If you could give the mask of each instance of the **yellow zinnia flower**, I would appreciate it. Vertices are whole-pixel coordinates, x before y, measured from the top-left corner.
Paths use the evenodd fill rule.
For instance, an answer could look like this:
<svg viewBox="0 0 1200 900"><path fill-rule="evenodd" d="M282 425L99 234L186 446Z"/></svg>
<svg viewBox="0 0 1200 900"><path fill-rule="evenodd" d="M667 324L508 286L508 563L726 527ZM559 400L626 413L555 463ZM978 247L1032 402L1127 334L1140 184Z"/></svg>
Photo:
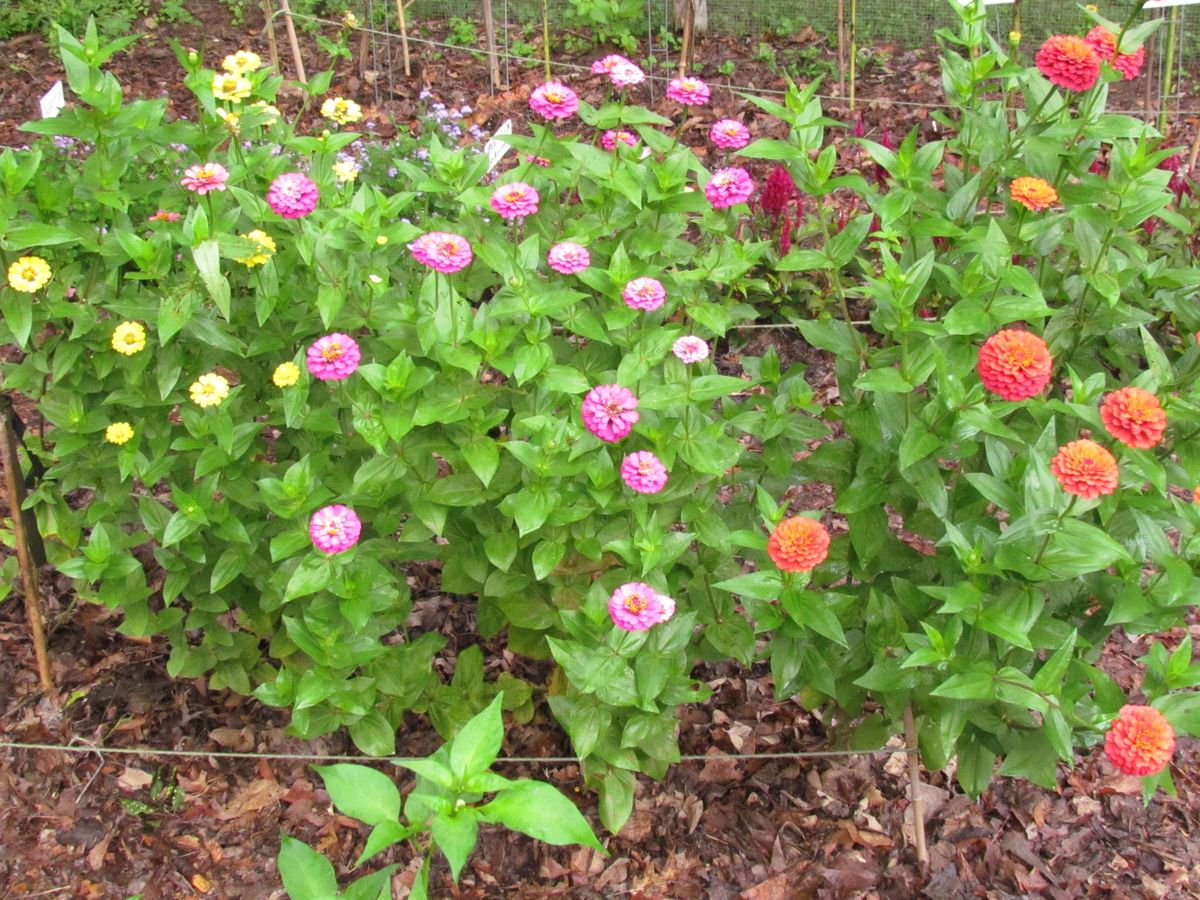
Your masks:
<svg viewBox="0 0 1200 900"><path fill-rule="evenodd" d="M263 264L269 260L276 250L276 245L272 238L264 232L256 229L248 233L238 235L257 244L260 250L252 255L244 258L236 258L237 262L250 267Z"/></svg>
<svg viewBox="0 0 1200 900"><path fill-rule="evenodd" d="M222 108L217 108L217 115L221 118L226 129L235 137L240 136L240 121L241 113L229 112Z"/></svg>
<svg viewBox="0 0 1200 900"><path fill-rule="evenodd" d="M262 66L262 61L259 55L251 51L242 50L225 57L222 63L222 67L226 72L236 76L241 76L249 72L255 71Z"/></svg>
<svg viewBox="0 0 1200 900"><path fill-rule="evenodd" d="M321 116L330 119L341 125L348 124L359 121L362 117L361 107L353 100L340 97L336 98L332 97L325 100L321 108Z"/></svg>
<svg viewBox="0 0 1200 900"><path fill-rule="evenodd" d="M198 405L205 408L218 405L229 396L230 388L228 381L222 376L216 373L209 373L199 377L189 388L190 398Z"/></svg>
<svg viewBox="0 0 1200 900"><path fill-rule="evenodd" d="M226 73L216 73L212 85L213 95L218 99L237 103L246 98L250 95L252 85L250 81L242 76Z"/></svg>
<svg viewBox="0 0 1200 900"><path fill-rule="evenodd" d="M273 383L280 388L285 388L294 385L298 382L301 373L299 367L293 362L289 361L280 364L274 371L272 378Z"/></svg>
<svg viewBox="0 0 1200 900"><path fill-rule="evenodd" d="M106 427L105 438L111 444L122 445L128 441L133 437L134 433L132 426L126 422L115 422Z"/></svg>
<svg viewBox="0 0 1200 900"><path fill-rule="evenodd" d="M15 290L26 293L33 293L39 290L50 280L52 273L50 266L44 259L34 256L25 256L20 258L8 267L7 276L9 285Z"/></svg>
<svg viewBox="0 0 1200 900"><path fill-rule="evenodd" d="M125 355L133 355L144 349L146 345L146 330L138 321L128 321L118 325L113 333L111 341L113 349Z"/></svg>
<svg viewBox="0 0 1200 900"><path fill-rule="evenodd" d="M250 105L252 108L260 111L264 118L263 124L269 126L278 122L281 117L280 111L274 106L264 100L260 100Z"/></svg>
<svg viewBox="0 0 1200 900"><path fill-rule="evenodd" d="M330 167L340 183L354 182L361 168L351 159L341 159Z"/></svg>

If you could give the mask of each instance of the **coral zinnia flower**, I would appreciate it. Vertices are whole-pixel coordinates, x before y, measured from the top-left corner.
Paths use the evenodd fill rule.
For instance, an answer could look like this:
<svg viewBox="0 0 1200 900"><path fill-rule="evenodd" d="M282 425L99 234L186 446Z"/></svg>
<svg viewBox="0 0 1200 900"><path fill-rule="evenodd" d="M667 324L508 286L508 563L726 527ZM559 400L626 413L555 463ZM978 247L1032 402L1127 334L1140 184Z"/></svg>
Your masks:
<svg viewBox="0 0 1200 900"><path fill-rule="evenodd" d="M798 516L785 519L779 523L769 537L767 547L768 555L781 570L791 572L809 571L826 559L831 539L829 533L820 522L803 516Z"/></svg>
<svg viewBox="0 0 1200 900"><path fill-rule="evenodd" d="M452 233L436 232L429 232L411 242L408 246L414 258L419 262L443 274L449 274L459 271L469 265L473 258L473 252L466 238Z"/></svg>
<svg viewBox="0 0 1200 900"><path fill-rule="evenodd" d="M617 588L610 597L608 607L610 616L617 627L627 631L645 631L657 624L667 621L674 612L675 607L674 600L658 594L653 588L643 583L634 582L624 584Z"/></svg>
<svg viewBox="0 0 1200 900"><path fill-rule="evenodd" d="M1130 447L1145 449L1155 446L1162 438L1166 425L1166 416L1156 396L1140 388L1129 386L1105 396L1100 408L1100 416L1106 428L1113 437Z"/></svg>
<svg viewBox="0 0 1200 900"><path fill-rule="evenodd" d="M619 385L608 384L595 387L584 398L581 408L581 417L586 428L600 440L611 443L619 441L630 433L634 424L639 420L640 415L636 410L638 403L636 396L629 390Z"/></svg>
<svg viewBox="0 0 1200 900"><path fill-rule="evenodd" d="M1043 179L1031 176L1023 176L1014 179L1010 186L1010 195L1014 201L1035 212L1046 209L1057 203L1059 198L1054 188Z"/></svg>
<svg viewBox="0 0 1200 900"><path fill-rule="evenodd" d="M529 104L532 110L548 120L568 118L578 110L578 97L572 89L558 82L548 82L535 89L530 96Z"/></svg>
<svg viewBox="0 0 1200 900"><path fill-rule="evenodd" d="M625 484L638 493L653 494L660 492L665 486L668 479L668 473L662 462L652 453L645 451L639 451L626 456L621 464L620 473Z"/></svg>
<svg viewBox="0 0 1200 900"><path fill-rule="evenodd" d="M1124 80L1132 80L1138 75L1145 59L1145 46L1140 47L1132 54L1117 54L1116 37L1110 32L1101 26L1096 26L1089 31L1085 40L1102 60L1106 61L1122 74Z"/></svg>
<svg viewBox="0 0 1200 900"><path fill-rule="evenodd" d="M753 182L748 172L741 167L732 167L718 170L705 186L704 192L713 207L718 209L727 208L746 201L752 195L754 188Z"/></svg>
<svg viewBox="0 0 1200 900"><path fill-rule="evenodd" d="M1069 90L1086 91L1094 85L1100 74L1100 57L1089 43L1082 38L1072 35L1054 35L1043 44L1035 58L1036 67L1055 85Z"/></svg>
<svg viewBox="0 0 1200 900"><path fill-rule="evenodd" d="M7 271L8 284L15 290L25 293L35 293L47 284L52 276L52 271L49 265L44 259L34 256L23 256L10 265Z"/></svg>
<svg viewBox="0 0 1200 900"><path fill-rule="evenodd" d="M1051 377L1052 359L1047 346L1041 338L1029 332L1005 328L992 336L982 346L978 357L977 368L984 387L1006 400L1019 401L1035 396L1045 388Z"/></svg>
<svg viewBox="0 0 1200 900"><path fill-rule="evenodd" d="M1115 459L1106 448L1089 439L1081 439L1069 443L1060 448L1056 456L1051 460L1050 469L1065 491L1086 499L1092 499L1115 492L1119 481L1119 470Z"/></svg>
<svg viewBox="0 0 1200 900"><path fill-rule="evenodd" d="M144 349L146 345L146 332L141 323L134 321L127 321L119 324L114 330L111 340L113 349L125 355L133 355Z"/></svg>
<svg viewBox="0 0 1200 900"><path fill-rule="evenodd" d="M1105 736L1105 752L1109 760L1123 773L1138 776L1152 775L1164 770L1174 752L1175 742L1174 730L1162 713L1150 706L1124 705Z"/></svg>
<svg viewBox="0 0 1200 900"><path fill-rule="evenodd" d="M512 182L498 187L491 196L490 205L502 218L509 219L523 218L538 212L540 196L534 187L523 182Z"/></svg>
<svg viewBox="0 0 1200 900"><path fill-rule="evenodd" d="M307 366L311 375L319 380L326 381L344 380L356 371L361 359L361 351L356 341L349 336L341 333L334 333L320 338L308 348L306 358Z"/></svg>
<svg viewBox="0 0 1200 900"><path fill-rule="evenodd" d="M353 510L343 505L335 504L318 509L311 517L309 530L310 538L318 550L332 554L340 553L353 547L357 542L361 534L361 521Z"/></svg>
<svg viewBox="0 0 1200 900"><path fill-rule="evenodd" d="M216 406L229 396L230 387L226 378L216 373L209 373L201 376L190 386L189 391L191 398L195 403L203 408Z"/></svg>

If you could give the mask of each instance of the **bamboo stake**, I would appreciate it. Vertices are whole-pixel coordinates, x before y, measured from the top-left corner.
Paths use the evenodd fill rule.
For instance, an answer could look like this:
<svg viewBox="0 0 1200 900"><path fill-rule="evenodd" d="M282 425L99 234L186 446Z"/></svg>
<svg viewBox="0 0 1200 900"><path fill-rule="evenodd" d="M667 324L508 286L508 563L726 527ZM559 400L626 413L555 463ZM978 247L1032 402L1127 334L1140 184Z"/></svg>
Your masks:
<svg viewBox="0 0 1200 900"><path fill-rule="evenodd" d="M265 18L269 55L273 68L276 72L280 72L280 60L276 37L274 29L274 13L271 4L271 0L262 0L262 7Z"/></svg>
<svg viewBox="0 0 1200 900"><path fill-rule="evenodd" d="M856 42L857 36L856 32L857 18L857 0L850 0L849 47L849 108L852 113L855 107L856 77L856 67L857 49Z"/></svg>
<svg viewBox="0 0 1200 900"><path fill-rule="evenodd" d="M306 83L307 79L293 20L288 0L279 0L280 8L284 18L286 31L293 57L297 78L301 82Z"/></svg>
<svg viewBox="0 0 1200 900"><path fill-rule="evenodd" d="M484 25L489 66L490 89L492 94L496 93L500 85L500 77L497 50L495 21L493 11L492 0L482 0Z"/></svg>
<svg viewBox="0 0 1200 900"><path fill-rule="evenodd" d="M838 38L837 55L838 77L838 95L845 97L846 60L845 56L846 52L845 35L846 24L845 17L845 0L837 0L837 32Z"/></svg>
<svg viewBox="0 0 1200 900"><path fill-rule="evenodd" d="M550 51L550 39L548 15L548 4L547 0L542 0L541 5L543 36L543 51L545 78L549 83L552 79Z"/></svg>
<svg viewBox="0 0 1200 900"><path fill-rule="evenodd" d="M401 42L404 73L407 78L411 78L411 63L407 32L405 8L403 0L396 0L396 4L401 38Z"/></svg>
<svg viewBox="0 0 1200 900"><path fill-rule="evenodd" d="M678 74L680 78L685 77L690 67L690 61L693 54L695 8L692 0L685 0L683 30L683 37L679 61Z"/></svg>
<svg viewBox="0 0 1200 900"><path fill-rule="evenodd" d="M1195 136L1192 143L1186 168L1181 174L1187 176L1195 169L1197 158L1200 154L1200 124L1198 124Z"/></svg>
<svg viewBox="0 0 1200 900"><path fill-rule="evenodd" d="M10 397L4 396L0 401L0 454L3 461L8 502L11 515L24 598L24 603L42 688L47 691L55 689L48 656L37 583L37 570L34 564L22 510L24 491L20 476L20 464L16 449L16 441L12 426L12 409Z"/></svg>
<svg viewBox="0 0 1200 900"><path fill-rule="evenodd" d="M1168 28L1165 66L1163 76L1163 81L1160 93L1160 104L1158 122L1158 130L1166 136L1167 130L1167 122L1170 97L1173 85L1172 81L1176 40L1179 20L1179 6L1173 6L1171 10Z"/></svg>
<svg viewBox="0 0 1200 900"><path fill-rule="evenodd" d="M904 708L904 726L911 806L913 816L915 839L915 849L918 863L923 871L927 870L929 861L926 840L923 799L917 789L920 783L920 770L919 753L917 749L917 737L911 703Z"/></svg>

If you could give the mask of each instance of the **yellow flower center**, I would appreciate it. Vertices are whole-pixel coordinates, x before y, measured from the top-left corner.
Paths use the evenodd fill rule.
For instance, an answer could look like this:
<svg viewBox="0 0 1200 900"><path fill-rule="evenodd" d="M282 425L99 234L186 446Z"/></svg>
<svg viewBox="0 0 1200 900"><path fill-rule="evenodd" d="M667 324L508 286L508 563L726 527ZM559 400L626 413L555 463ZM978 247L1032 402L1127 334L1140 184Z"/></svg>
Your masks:
<svg viewBox="0 0 1200 900"><path fill-rule="evenodd" d="M639 614L647 608L647 600L639 593L631 593L624 599L624 606L627 611L633 614Z"/></svg>
<svg viewBox="0 0 1200 900"><path fill-rule="evenodd" d="M335 361L341 357L343 351L340 343L335 343L328 344L322 351L322 355L325 360L330 362Z"/></svg>

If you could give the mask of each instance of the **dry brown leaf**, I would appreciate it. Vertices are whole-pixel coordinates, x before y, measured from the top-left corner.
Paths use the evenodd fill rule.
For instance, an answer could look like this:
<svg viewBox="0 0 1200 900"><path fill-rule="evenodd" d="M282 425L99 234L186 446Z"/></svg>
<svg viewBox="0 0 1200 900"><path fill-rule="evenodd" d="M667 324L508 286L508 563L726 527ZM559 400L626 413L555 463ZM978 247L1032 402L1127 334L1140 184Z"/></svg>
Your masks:
<svg viewBox="0 0 1200 900"><path fill-rule="evenodd" d="M788 880L786 873L781 873L741 892L738 896L739 900L789 900Z"/></svg>
<svg viewBox="0 0 1200 900"><path fill-rule="evenodd" d="M259 778L252 781L240 789L226 808L215 813L218 820L227 821L252 812L256 812L278 802L286 790L276 781Z"/></svg>
<svg viewBox="0 0 1200 900"><path fill-rule="evenodd" d="M118 777L117 782L118 786L127 791L135 791L143 789L151 785L153 781L153 777L149 772L133 767L129 767Z"/></svg>

